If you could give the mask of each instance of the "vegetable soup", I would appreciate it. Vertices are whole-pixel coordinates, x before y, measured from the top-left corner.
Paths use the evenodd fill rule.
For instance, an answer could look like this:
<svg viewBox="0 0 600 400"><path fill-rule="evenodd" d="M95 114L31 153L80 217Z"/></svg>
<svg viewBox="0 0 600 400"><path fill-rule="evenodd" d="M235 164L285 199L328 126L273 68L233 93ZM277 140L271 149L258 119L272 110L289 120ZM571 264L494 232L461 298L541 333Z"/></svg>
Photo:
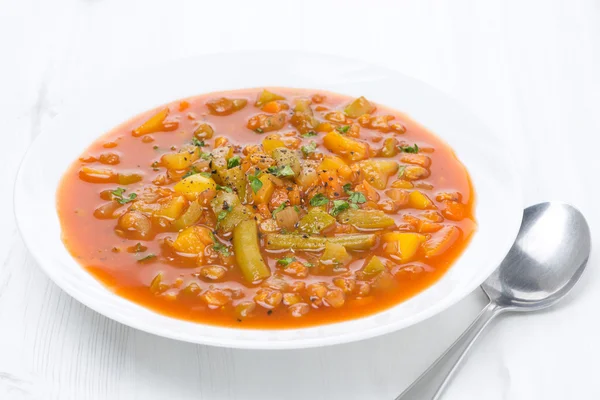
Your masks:
<svg viewBox="0 0 600 400"><path fill-rule="evenodd" d="M65 246L81 265L115 293L162 314L191 321L240 328L292 328L329 323L366 316L398 304L434 284L458 258L475 230L474 193L467 171L447 145L405 115L361 97L354 98L318 90L271 88L212 93L174 102L139 115L94 142L67 171L56 195Z"/></svg>

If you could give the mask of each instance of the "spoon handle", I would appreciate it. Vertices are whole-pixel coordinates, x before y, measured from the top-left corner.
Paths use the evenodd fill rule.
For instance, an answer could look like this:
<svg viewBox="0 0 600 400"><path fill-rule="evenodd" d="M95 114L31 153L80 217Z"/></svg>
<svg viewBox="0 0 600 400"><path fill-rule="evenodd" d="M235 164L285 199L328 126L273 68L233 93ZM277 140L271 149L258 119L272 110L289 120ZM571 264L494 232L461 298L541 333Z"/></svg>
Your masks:
<svg viewBox="0 0 600 400"><path fill-rule="evenodd" d="M483 330L494 317L503 311L502 307L491 301L482 311L471 325L467 329L452 345L443 355L439 358L414 382L399 396L395 400L438 400L456 369L458 365L472 345L479 336Z"/></svg>

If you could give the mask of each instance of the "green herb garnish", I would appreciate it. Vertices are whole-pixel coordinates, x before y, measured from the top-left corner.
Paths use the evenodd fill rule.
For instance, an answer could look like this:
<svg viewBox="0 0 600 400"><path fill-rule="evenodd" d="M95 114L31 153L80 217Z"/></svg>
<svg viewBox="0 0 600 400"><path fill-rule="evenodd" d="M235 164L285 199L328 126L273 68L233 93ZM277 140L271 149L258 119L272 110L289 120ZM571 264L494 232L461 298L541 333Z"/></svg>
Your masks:
<svg viewBox="0 0 600 400"><path fill-rule="evenodd" d="M317 136L317 133L313 131L310 131L306 133L301 135L301 136L306 138L308 137L312 137Z"/></svg>
<svg viewBox="0 0 600 400"><path fill-rule="evenodd" d="M336 216L343 211L348 209L351 205L349 203L343 200L333 200L333 207L330 211L331 216Z"/></svg>
<svg viewBox="0 0 600 400"><path fill-rule="evenodd" d="M200 158L204 160L208 161L212 158L212 154L210 153L203 152L200 154Z"/></svg>
<svg viewBox="0 0 600 400"><path fill-rule="evenodd" d="M363 193L359 192L352 192L348 200L350 203L357 204L361 204L366 202L367 200Z"/></svg>
<svg viewBox="0 0 600 400"><path fill-rule="evenodd" d="M123 188L118 188L113 191L111 191L111 193L114 197L117 202L123 205L124 204L128 203L136 199L137 195L136 193L132 193L127 197L123 197L123 193L127 190Z"/></svg>
<svg viewBox="0 0 600 400"><path fill-rule="evenodd" d="M264 130L260 128L256 128L254 131L257 133L261 133L260 134L264 133Z"/></svg>
<svg viewBox="0 0 600 400"><path fill-rule="evenodd" d="M319 193L312 197L309 203L310 203L311 206L320 206L325 205L329 203L329 199L325 196L323 194Z"/></svg>
<svg viewBox="0 0 600 400"><path fill-rule="evenodd" d="M414 154L418 153L419 149L418 145L416 144L413 145L415 146L398 146L398 148L401 152L410 153L414 153Z"/></svg>
<svg viewBox="0 0 600 400"><path fill-rule="evenodd" d="M302 153L306 156L307 156L311 153L315 152L317 145L314 141L311 141L309 145L303 146L301 148Z"/></svg>
<svg viewBox="0 0 600 400"><path fill-rule="evenodd" d="M286 206L286 203L283 203L279 206L274 210L273 209L272 216L274 220L276 215L276 214L284 210Z"/></svg>
<svg viewBox="0 0 600 400"><path fill-rule="evenodd" d="M200 175L206 178L211 178L212 176L213 175L209 172L199 172L199 176Z"/></svg>
<svg viewBox="0 0 600 400"><path fill-rule="evenodd" d="M350 128L350 125L346 125L342 126L336 127L336 130L341 133L343 134L347 133Z"/></svg>
<svg viewBox="0 0 600 400"><path fill-rule="evenodd" d="M193 138L192 139L192 144L199 147L203 147L206 146L204 140L200 140L195 137Z"/></svg>
<svg viewBox="0 0 600 400"><path fill-rule="evenodd" d="M222 211L220 211L217 216L217 222L219 222L226 218L228 211L224 210Z"/></svg>
<svg viewBox="0 0 600 400"><path fill-rule="evenodd" d="M231 157L227 162L227 168L230 169L240 165L241 163L241 158L238 156L233 156L235 157Z"/></svg>
<svg viewBox="0 0 600 400"><path fill-rule="evenodd" d="M295 176L294 172L289 165L285 165L287 166L280 167L276 166L272 166L267 169L267 172L273 175L280 177L286 177Z"/></svg>
<svg viewBox="0 0 600 400"><path fill-rule="evenodd" d="M200 172L195 168L197 167L192 167L191 169L182 176L182 180L188 177L196 174Z"/></svg>
<svg viewBox="0 0 600 400"><path fill-rule="evenodd" d="M256 170L255 174L253 175L248 175L248 179L250 186L252 190L255 194L262 188L263 184L259 177L261 174L260 170Z"/></svg>
<svg viewBox="0 0 600 400"><path fill-rule="evenodd" d="M229 247L217 241L213 245L213 249L218 252L227 257L228 256L230 255Z"/></svg>
<svg viewBox="0 0 600 400"><path fill-rule="evenodd" d="M217 190L226 191L224 192L232 193L233 191L230 187L226 186L222 186L217 184L216 187Z"/></svg>
<svg viewBox="0 0 600 400"><path fill-rule="evenodd" d="M293 262L296 261L296 258L292 257L284 257L284 258L277 260L277 264L283 266L284 268L286 267Z"/></svg>

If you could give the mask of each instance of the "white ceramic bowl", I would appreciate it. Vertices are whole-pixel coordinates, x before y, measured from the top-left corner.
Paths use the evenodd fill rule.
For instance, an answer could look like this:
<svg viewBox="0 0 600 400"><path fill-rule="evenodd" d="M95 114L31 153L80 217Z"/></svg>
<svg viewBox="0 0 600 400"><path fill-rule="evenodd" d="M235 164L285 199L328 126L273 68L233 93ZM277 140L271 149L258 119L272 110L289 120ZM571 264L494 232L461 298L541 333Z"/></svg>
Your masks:
<svg viewBox="0 0 600 400"><path fill-rule="evenodd" d="M346 58L291 52L254 52L221 54L188 59L151 69L140 69L110 82L94 82L82 90L86 95L74 99L62 109L32 145L23 160L15 185L15 214L25 243L41 267L56 284L73 297L99 313L132 327L169 338L214 346L266 349L301 348L341 343L372 337L407 327L442 311L474 290L496 267L509 249L519 228L522 215L521 187L503 141L472 115L446 96L423 83L390 70ZM376 102L403 111L446 141L469 170L477 196L476 209L478 229L465 252L440 281L410 300L372 316L344 322L308 328L281 330L256 330L225 328L188 322L160 315L114 294L98 282L69 255L61 240L61 231L56 210L56 189L64 171L96 138L139 113L161 104L180 98L213 91L262 86L277 86L321 89L354 96L363 95Z"/></svg>

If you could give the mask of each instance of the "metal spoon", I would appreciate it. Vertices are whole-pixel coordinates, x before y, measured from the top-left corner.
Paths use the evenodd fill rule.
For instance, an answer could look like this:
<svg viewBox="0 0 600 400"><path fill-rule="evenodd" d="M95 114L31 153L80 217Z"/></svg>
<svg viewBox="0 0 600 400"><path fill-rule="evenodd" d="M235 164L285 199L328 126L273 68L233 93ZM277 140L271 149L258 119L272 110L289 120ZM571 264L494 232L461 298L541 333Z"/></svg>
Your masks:
<svg viewBox="0 0 600 400"><path fill-rule="evenodd" d="M504 312L534 311L549 307L565 296L578 280L586 266L591 249L589 227L583 215L575 208L566 204L549 202L535 205L525 209L522 224L516 240L508 254L499 267L481 286L490 299L489 303L470 326L450 348L409 387L395 400L438 400L464 356L483 330L494 317Z"/></svg>

